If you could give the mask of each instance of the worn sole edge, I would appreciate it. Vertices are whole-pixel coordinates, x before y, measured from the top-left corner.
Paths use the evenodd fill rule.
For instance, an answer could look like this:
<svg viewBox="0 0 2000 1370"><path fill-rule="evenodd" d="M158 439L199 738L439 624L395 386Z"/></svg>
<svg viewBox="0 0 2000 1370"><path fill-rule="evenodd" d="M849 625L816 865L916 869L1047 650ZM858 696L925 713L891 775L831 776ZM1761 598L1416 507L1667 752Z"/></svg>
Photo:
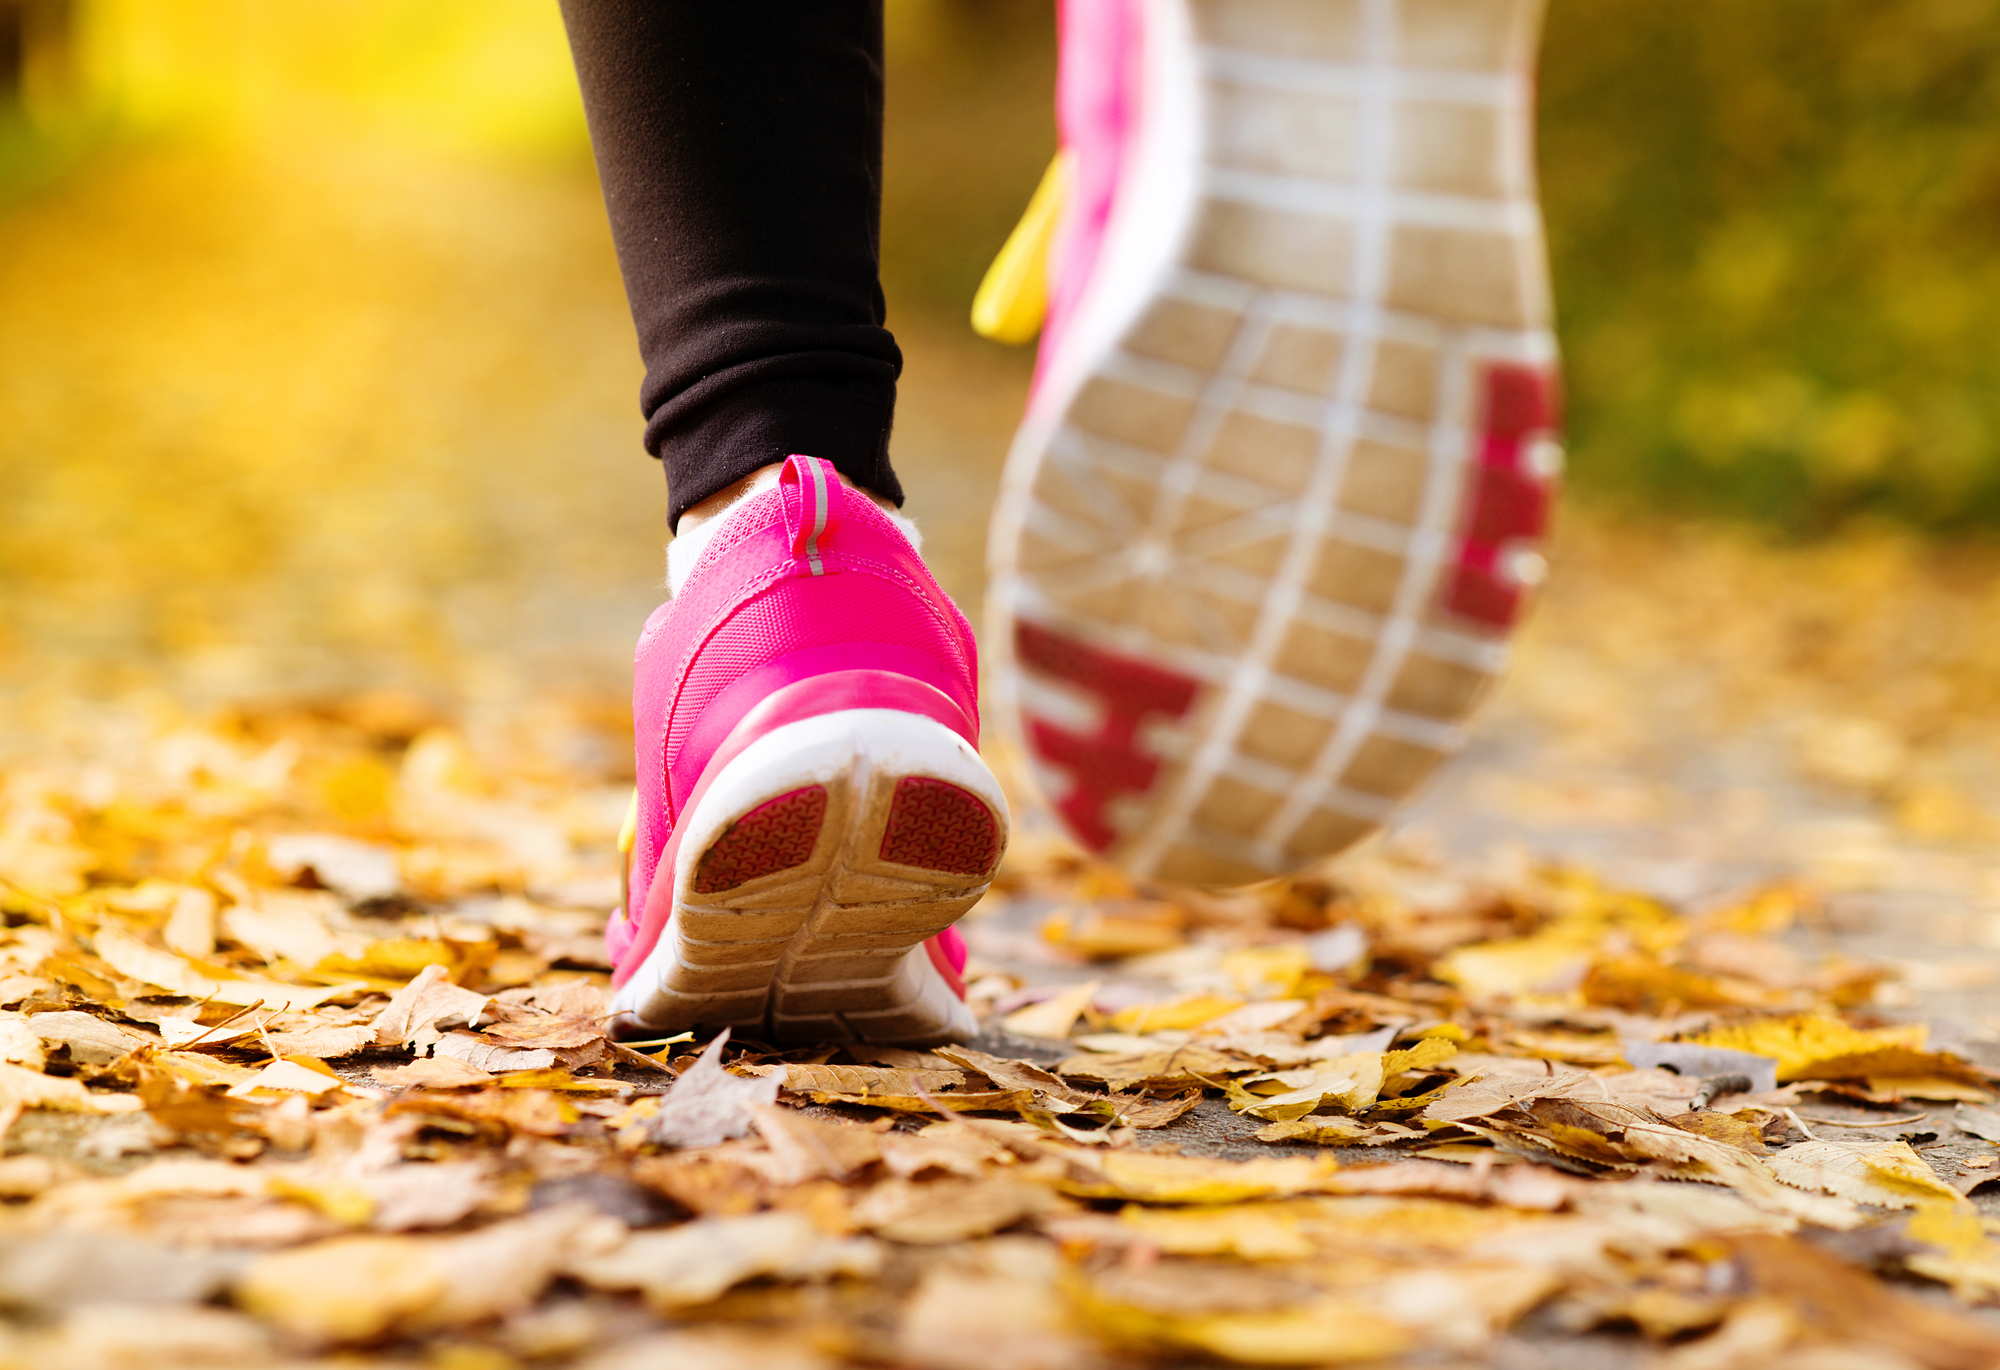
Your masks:
<svg viewBox="0 0 2000 1370"><path fill-rule="evenodd" d="M896 709L838 710L785 725L760 738L729 763L686 819L673 873L674 907L665 935L612 999L614 1026L622 1035L728 1026L767 1041L863 1041L917 1044L959 1039L978 1030L971 1013L933 964L923 944L983 896L991 878L889 864L879 854L898 781L909 776L940 780L974 796L991 811L1004 852L1010 815L998 783L973 747L934 720ZM701 859L736 822L769 800L812 786L824 788L828 802L809 860L707 896L693 890ZM881 963L882 973L832 979L803 979L816 963L837 955Z"/></svg>

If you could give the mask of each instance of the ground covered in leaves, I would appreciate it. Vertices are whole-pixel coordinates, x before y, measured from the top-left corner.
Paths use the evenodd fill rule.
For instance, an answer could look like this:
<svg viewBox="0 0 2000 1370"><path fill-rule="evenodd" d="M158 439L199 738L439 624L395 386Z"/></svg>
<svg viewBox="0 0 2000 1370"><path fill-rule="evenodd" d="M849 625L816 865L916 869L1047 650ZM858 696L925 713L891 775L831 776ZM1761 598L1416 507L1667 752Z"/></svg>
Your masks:
<svg viewBox="0 0 2000 1370"><path fill-rule="evenodd" d="M1879 1010L1886 969L1809 948L1820 903L1804 885L1771 883L1685 909L1534 862L1473 877L1389 844L1314 878L1227 896L1130 887L1029 828L970 928L979 1041L927 1052L852 1047L781 1051L755 1041L607 1042L600 922L615 893L620 786L548 751L557 705L517 751L483 756L417 700L382 694L140 730L100 755L12 767L0 792L0 1122L0 1296L8 1307L0 1361L27 1366L305 1364L352 1356L437 1365L909 1366L1041 1370L1216 1359L1247 1364L1536 1364L1545 1347L1585 1348L1595 1364L1948 1370L2000 1364L2000 1335L1967 1310L2000 1298L2000 1250L1981 1187L2000 1178L1998 1075Z"/></svg>

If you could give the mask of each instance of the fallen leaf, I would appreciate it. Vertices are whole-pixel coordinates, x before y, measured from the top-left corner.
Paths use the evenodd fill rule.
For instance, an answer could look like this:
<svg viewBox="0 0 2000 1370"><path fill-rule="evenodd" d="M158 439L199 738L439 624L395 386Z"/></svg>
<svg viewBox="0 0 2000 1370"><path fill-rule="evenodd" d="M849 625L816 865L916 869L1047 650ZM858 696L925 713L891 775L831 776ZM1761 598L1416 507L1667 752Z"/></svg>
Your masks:
<svg viewBox="0 0 2000 1370"><path fill-rule="evenodd" d="M1175 1047L1163 1047L1132 1053L1092 1053L1073 1056L1055 1066L1055 1073L1065 1077L1100 1081L1115 1089L1178 1090L1207 1084L1214 1078L1260 1068L1256 1063L1193 1042Z"/></svg>
<svg viewBox="0 0 2000 1370"><path fill-rule="evenodd" d="M261 1258L236 1285L235 1300L247 1311L301 1337L318 1342L357 1342L370 1340L442 1298L447 1278L426 1247L410 1239L391 1236L355 1236L338 1238Z"/></svg>
<svg viewBox="0 0 2000 1370"><path fill-rule="evenodd" d="M1002 1238L970 1244L950 1253L951 1259L927 1261L922 1280L904 1307L896 1341L897 1363L922 1366L929 1370L1090 1370L1102 1357L1073 1324L1065 1288L1069 1278L1067 1263L1045 1243L1024 1238Z"/></svg>
<svg viewBox="0 0 2000 1370"><path fill-rule="evenodd" d="M1094 1099L1082 1111L1107 1118L1117 1125L1142 1130L1150 1130L1166 1127L1196 1107L1201 1102L1202 1092L1198 1088L1177 1096L1161 1097L1115 1094Z"/></svg>
<svg viewBox="0 0 2000 1370"><path fill-rule="evenodd" d="M635 1233L616 1249L569 1262L568 1272L591 1287L614 1290L638 1290L655 1308L674 1309L710 1303L738 1283L764 1275L786 1280L824 1280L843 1275L865 1279L878 1271L882 1257L879 1245L870 1239L824 1237L801 1214L778 1212L731 1218L703 1218L669 1230Z"/></svg>
<svg viewBox="0 0 2000 1370"><path fill-rule="evenodd" d="M1424 1140L1429 1133L1388 1122L1370 1122L1341 1116L1313 1115L1269 1123L1254 1134L1258 1140L1271 1143L1288 1142L1311 1143L1322 1146L1380 1146Z"/></svg>
<svg viewBox="0 0 2000 1370"><path fill-rule="evenodd" d="M1057 1207L1061 1201L1044 1185L1006 1176L925 1180L889 1179L876 1184L852 1204L851 1215L858 1225L888 1239L907 1244L933 1246L990 1234Z"/></svg>
<svg viewBox="0 0 2000 1370"><path fill-rule="evenodd" d="M561 1050L586 1046L604 1039L603 1025L599 1019L570 1018L549 1016L525 1020L495 1023L483 1029L481 1034L485 1039L507 1046Z"/></svg>
<svg viewBox="0 0 2000 1370"><path fill-rule="evenodd" d="M524 1049L496 1043L483 1034L460 1030L454 1030L441 1035L432 1048L433 1056L459 1060L478 1070L490 1073L553 1068L557 1060L556 1052L547 1048Z"/></svg>
<svg viewBox="0 0 2000 1370"><path fill-rule="evenodd" d="M1005 1059L964 1047L947 1046L938 1048L938 1054L948 1060L981 1074L1002 1090L1029 1090L1051 1103L1064 1109L1080 1107L1097 1101L1100 1096L1075 1089L1057 1076L1027 1061Z"/></svg>
<svg viewBox="0 0 2000 1370"><path fill-rule="evenodd" d="M530 1214L452 1238L385 1236L341 1237L261 1257L236 1284L235 1297L240 1306L298 1338L317 1343L368 1342L399 1326L418 1331L473 1323L529 1304L558 1272L612 1244L623 1228L580 1204Z"/></svg>
<svg viewBox="0 0 2000 1370"><path fill-rule="evenodd" d="M1637 1068L1666 1068L1687 1078L1690 1094L1703 1079L1734 1074L1749 1077L1751 1092L1767 1092L1777 1088L1778 1060L1773 1057L1690 1042L1649 1042L1627 1039L1621 1043L1626 1062Z"/></svg>
<svg viewBox="0 0 2000 1370"><path fill-rule="evenodd" d="M402 891L402 882L394 849L333 834L299 833L274 836L266 842L265 858L274 870L288 881L296 881L310 870L319 883L353 903L390 897Z"/></svg>
<svg viewBox="0 0 2000 1370"><path fill-rule="evenodd" d="M1966 1063L1949 1054L1924 1051L1928 1030L1921 1022L1867 1030L1853 1028L1833 1017L1801 1015L1787 1018L1763 1019L1713 1029L1696 1039L1700 1044L1775 1058L1778 1082L1812 1079L1863 1080L1927 1077L1957 1081L1982 1091L1984 1082Z"/></svg>
<svg viewBox="0 0 2000 1370"><path fill-rule="evenodd" d="M1685 1112L1666 1117L1665 1122L1685 1131L1720 1141L1754 1155L1765 1155L1768 1151L1761 1128L1731 1115L1708 1110L1697 1112Z"/></svg>
<svg viewBox="0 0 2000 1370"><path fill-rule="evenodd" d="M373 1021L376 1043L384 1045L428 1044L438 1039L441 1028L457 1025L474 1026L486 1009L487 999L450 983L444 967L431 964L416 974L390 1001Z"/></svg>
<svg viewBox="0 0 2000 1370"><path fill-rule="evenodd" d="M1000 1023L1007 1032L1023 1037L1059 1040L1066 1038L1078 1019L1089 1006L1101 983L1094 980L1071 986L1042 1001L1008 1015Z"/></svg>
<svg viewBox="0 0 2000 1370"><path fill-rule="evenodd" d="M251 977L214 977L203 973L177 954L157 949L109 926L99 928L92 939L98 956L121 974L183 997L245 1007L255 1005L274 1010L296 1010L310 1008L346 991L344 986L309 989Z"/></svg>
<svg viewBox="0 0 2000 1370"><path fill-rule="evenodd" d="M1770 1172L1784 1183L1800 1188L1834 1194L1850 1201L1904 1209L1928 1202L1960 1203L1964 1201L1905 1141L1857 1145L1823 1139L1790 1146L1765 1159Z"/></svg>
<svg viewBox="0 0 2000 1370"><path fill-rule="evenodd" d="M959 1070L914 1070L862 1065L789 1064L783 1067L785 1089L798 1093L822 1092L852 1096L875 1094L912 1096L927 1092L942 1092L966 1085L966 1076Z"/></svg>
<svg viewBox="0 0 2000 1370"><path fill-rule="evenodd" d="M851 1124L838 1124L807 1117L796 1109L773 1104L752 1109L753 1125L781 1166L781 1182L795 1184L819 1177L844 1181L882 1157L881 1138L874 1130Z"/></svg>
<svg viewBox="0 0 2000 1370"><path fill-rule="evenodd" d="M578 1370L658 1370L662 1367L683 1367L687 1370L834 1370L834 1363L812 1347L801 1343L789 1332L762 1332L730 1327L694 1327L646 1335L599 1351L576 1363Z"/></svg>
<svg viewBox="0 0 2000 1370"><path fill-rule="evenodd" d="M1161 1152L1115 1151L1093 1158L1090 1177L1064 1181L1063 1191L1082 1197L1131 1199L1142 1202L1181 1204L1213 1204L1322 1191L1339 1167L1329 1158L1269 1158L1241 1161L1181 1156Z"/></svg>
<svg viewBox="0 0 2000 1370"><path fill-rule="evenodd" d="M605 988L593 979L574 977L503 991L495 997L498 1002L531 1006L561 1018L600 1020L609 1012L609 1001Z"/></svg>
<svg viewBox="0 0 2000 1370"><path fill-rule="evenodd" d="M1203 993L1164 1003L1136 1005L1111 1014L1109 1025L1118 1031L1136 1033L1198 1028L1215 1022L1245 1007L1243 999ZM1291 1015L1286 1012L1278 1021Z"/></svg>
<svg viewBox="0 0 2000 1370"><path fill-rule="evenodd" d="M1982 1107L1961 1103L1954 1111L1953 1121L1963 1131L1990 1142L2000 1143L2000 1113Z"/></svg>
<svg viewBox="0 0 2000 1370"><path fill-rule="evenodd" d="M45 1046L66 1048L71 1061L79 1065L107 1066L138 1049L159 1045L160 1039L150 1034L81 1012L66 1011L35 1014L25 1019L25 1025Z"/></svg>
<svg viewBox="0 0 2000 1370"><path fill-rule="evenodd" d="M1083 1292L1079 1308L1087 1323L1113 1342L1147 1354L1197 1352L1244 1364L1309 1365L1379 1360L1408 1350L1416 1341L1406 1329L1361 1306L1323 1295L1309 1286L1211 1262L1162 1262L1144 1270L1110 1270L1095 1277Z"/></svg>
<svg viewBox="0 0 2000 1370"><path fill-rule="evenodd" d="M255 1098L261 1091L288 1092L315 1096L342 1089L343 1083L337 1075L326 1069L323 1063L311 1062L304 1058L288 1058L272 1062L261 1070L231 1087L226 1093L233 1098Z"/></svg>
<svg viewBox="0 0 2000 1370"><path fill-rule="evenodd" d="M668 1147L705 1147L748 1134L754 1128L757 1107L774 1104L789 1071L783 1066L763 1076L740 1076L725 1070L720 1061L730 1033L725 1029L675 1082L656 1113L643 1124L643 1136L653 1144Z"/></svg>
<svg viewBox="0 0 2000 1370"><path fill-rule="evenodd" d="M145 1105L134 1095L91 1092L79 1080L44 1075L17 1065L0 1063L0 1136L4 1136L24 1110L41 1109L63 1112L108 1114L136 1112Z"/></svg>

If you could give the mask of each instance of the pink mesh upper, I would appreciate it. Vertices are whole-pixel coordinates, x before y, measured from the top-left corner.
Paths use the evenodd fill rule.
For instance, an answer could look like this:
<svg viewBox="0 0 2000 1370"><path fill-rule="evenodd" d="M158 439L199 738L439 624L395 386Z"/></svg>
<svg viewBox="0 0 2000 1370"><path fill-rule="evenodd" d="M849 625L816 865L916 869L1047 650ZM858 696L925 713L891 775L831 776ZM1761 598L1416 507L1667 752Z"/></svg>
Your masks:
<svg viewBox="0 0 2000 1370"><path fill-rule="evenodd" d="M870 499L841 485L830 464L797 455L788 460L784 482L733 509L674 599L652 614L636 646L634 699L639 818L627 915L636 923L680 806L692 793L716 741L770 692L755 675L861 666L906 674L944 691L977 726L977 662L972 630L902 534ZM823 513L824 530L812 538L816 515ZM750 677L750 689L730 690ZM816 481L807 462L821 467Z"/></svg>

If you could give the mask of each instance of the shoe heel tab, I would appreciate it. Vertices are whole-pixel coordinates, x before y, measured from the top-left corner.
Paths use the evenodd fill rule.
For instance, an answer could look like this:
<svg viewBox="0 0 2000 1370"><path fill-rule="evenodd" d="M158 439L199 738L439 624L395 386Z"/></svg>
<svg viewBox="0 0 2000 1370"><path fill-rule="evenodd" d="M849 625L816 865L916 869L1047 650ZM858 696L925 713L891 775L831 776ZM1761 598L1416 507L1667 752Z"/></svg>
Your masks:
<svg viewBox="0 0 2000 1370"><path fill-rule="evenodd" d="M824 574L821 552L840 522L846 497L840 478L831 461L795 454L787 458L780 472L779 484L790 552L795 561L802 562L812 575Z"/></svg>

